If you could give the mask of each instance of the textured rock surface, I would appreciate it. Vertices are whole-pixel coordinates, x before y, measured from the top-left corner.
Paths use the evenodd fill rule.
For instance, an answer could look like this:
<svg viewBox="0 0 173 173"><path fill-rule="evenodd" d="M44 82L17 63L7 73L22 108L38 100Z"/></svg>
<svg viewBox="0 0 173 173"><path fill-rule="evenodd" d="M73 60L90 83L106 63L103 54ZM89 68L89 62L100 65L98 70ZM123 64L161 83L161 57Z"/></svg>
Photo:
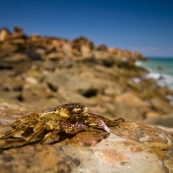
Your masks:
<svg viewBox="0 0 173 173"><path fill-rule="evenodd" d="M109 135L103 131L92 129L88 132L82 132L72 136L63 134L58 142L56 137L51 140L55 143L44 145L33 143L21 147L21 141L15 142L16 139L0 140L0 145L2 149L0 151L0 164L1 172L5 173L12 172L61 172L84 172L88 173L111 172L155 172L159 173L166 172L173 173L173 150L172 145L173 139L173 106L169 98L173 98L173 91L166 87L161 87L153 80L145 77L148 72L144 69L135 65L135 61L144 59L142 55L138 52L132 52L115 48L109 48L104 45L97 46L91 41L83 37L77 38L71 41L64 39L49 37L43 37L36 35L26 36L21 28L15 27L13 33L4 28L0 30L0 119L0 134L11 129L10 124L18 118L43 109L50 106L55 106L66 103L79 102L88 106L91 112L113 119L117 117L122 117L126 119L126 123L121 123L121 127L111 128L111 134ZM152 126L145 124L139 124L142 122L170 127L170 129L157 126ZM10 145L9 140L13 141L12 148L8 148Z"/></svg>
<svg viewBox="0 0 173 173"><path fill-rule="evenodd" d="M121 50L117 48L109 48L104 45L97 46L91 41L83 37L77 38L71 41L63 39L51 37L42 37L38 35L33 35L29 37L24 34L21 28L15 26L14 32L10 32L6 29L0 29L0 71L1 75L0 80L0 97L15 100L19 102L39 107L40 109L61 104L73 102L79 102L87 105L93 111L113 119L120 116L130 120L134 120L141 123L147 119L154 118L163 117L171 114L173 110L173 106L168 98L173 97L173 92L166 87L163 88L157 85L155 81L144 78L148 71L135 65L135 61L143 58L139 52L132 52L125 50Z"/></svg>
<svg viewBox="0 0 173 173"><path fill-rule="evenodd" d="M49 144L42 145L38 143L33 143L20 147L16 147L21 144L15 144L12 148L2 149L3 139L0 140L1 149L0 150L0 162L1 172L6 173L15 172L22 173L47 172L51 173L60 172L88 173L92 172L105 173L119 172L123 173L127 172L142 173L150 172L155 173L160 173L173 172L173 156L172 158L173 150L173 129L151 126L146 124L126 123L121 123L120 127L111 128L111 132L110 135L102 131L93 129L89 132L82 132L72 136L63 134L61 136L60 141ZM19 105L9 101L1 100L0 107L0 119L2 123L0 126L0 133L1 133L11 127L7 126L16 118L25 115L29 109L23 105ZM5 122L6 126L3 125Z"/></svg>

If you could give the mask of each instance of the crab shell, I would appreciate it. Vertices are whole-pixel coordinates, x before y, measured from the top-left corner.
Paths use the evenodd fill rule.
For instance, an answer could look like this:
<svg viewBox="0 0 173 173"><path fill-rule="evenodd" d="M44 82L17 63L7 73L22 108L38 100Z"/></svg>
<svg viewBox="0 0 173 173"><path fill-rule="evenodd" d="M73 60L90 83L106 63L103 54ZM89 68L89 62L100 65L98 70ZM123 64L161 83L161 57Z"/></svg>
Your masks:
<svg viewBox="0 0 173 173"><path fill-rule="evenodd" d="M64 104L59 106L47 108L42 111L40 117L47 117L51 115L51 116L55 115L57 119L58 118L59 118L63 120L68 119L70 117L75 117L84 115L87 111L88 109L85 105L77 103L73 103L69 104Z"/></svg>

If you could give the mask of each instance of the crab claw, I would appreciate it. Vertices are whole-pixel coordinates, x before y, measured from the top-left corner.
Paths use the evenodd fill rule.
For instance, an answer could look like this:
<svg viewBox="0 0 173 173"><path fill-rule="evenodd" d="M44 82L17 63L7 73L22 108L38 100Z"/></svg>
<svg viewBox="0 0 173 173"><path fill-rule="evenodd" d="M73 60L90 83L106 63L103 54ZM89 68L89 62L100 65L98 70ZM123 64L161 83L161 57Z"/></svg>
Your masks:
<svg viewBox="0 0 173 173"><path fill-rule="evenodd" d="M76 125L76 131L80 132L81 131L86 130L86 126L83 124L81 123L77 124L79 123L74 124Z"/></svg>
<svg viewBox="0 0 173 173"><path fill-rule="evenodd" d="M75 124L68 122L62 122L61 126L62 130L63 131L64 131L68 134L74 134L80 132L84 130L86 130L86 126L84 124L80 123L75 123Z"/></svg>
<svg viewBox="0 0 173 173"><path fill-rule="evenodd" d="M103 129L103 130L109 133L110 133L110 131L106 124L103 122L105 121L103 121L100 119L99 119L97 124L99 124L97 125Z"/></svg>

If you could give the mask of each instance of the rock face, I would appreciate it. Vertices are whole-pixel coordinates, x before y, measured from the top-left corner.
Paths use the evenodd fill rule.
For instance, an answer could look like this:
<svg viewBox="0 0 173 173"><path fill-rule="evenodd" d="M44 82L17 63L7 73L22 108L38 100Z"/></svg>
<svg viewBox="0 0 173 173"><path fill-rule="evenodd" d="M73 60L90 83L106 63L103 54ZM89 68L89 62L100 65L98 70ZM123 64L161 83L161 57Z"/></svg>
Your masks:
<svg viewBox="0 0 173 173"><path fill-rule="evenodd" d="M8 29L0 29L0 71L1 75L0 82L0 97L14 100L41 108L67 103L75 102L79 102L89 106L91 110L112 119L121 116L128 120L141 122L156 115L156 117L165 116L172 114L173 108L166 96L173 96L173 92L166 87L162 88L157 85L153 80L145 78L146 70L135 65L136 60L144 59L139 52L132 52L125 50L121 50L117 48L109 48L104 45L96 46L89 40L83 37L80 37L70 41L63 39L51 37L43 37L36 35L26 36L21 28L15 27L13 32L8 31Z"/></svg>
<svg viewBox="0 0 173 173"><path fill-rule="evenodd" d="M132 52L115 48L109 48L104 45L95 46L92 41L82 37L77 38L71 41L53 37L44 37L37 35L27 36L20 27L15 27L13 33L4 28L0 29L0 98L0 133L10 128L9 124L19 117L24 116L32 112L36 112L50 106L55 106L67 103L74 103L78 102L87 105L91 112L113 119L117 117L122 117L126 119L126 123L122 123L119 128L111 128L111 133L109 136L101 131L85 132L79 133L74 136L67 136L68 140L63 137L60 141L50 145L31 144L23 147L19 147L6 150L2 149L0 153L0 165L2 172L44 172L116 172L146 172L173 172L172 147L172 129L167 129L162 127L139 124L143 122L170 127L173 127L173 106L168 98L173 97L173 91L166 87L160 87L154 80L144 77L148 72L144 69L135 65L135 61L146 59L138 52ZM5 101L4 99L16 101L18 104ZM0 141L1 146L4 141ZM23 106L24 103L27 107Z"/></svg>
<svg viewBox="0 0 173 173"><path fill-rule="evenodd" d="M120 127L114 127L110 128L111 132L109 135L105 132L96 129L89 132L82 132L75 135L65 137L61 134L60 141L49 144L42 145L38 143L33 143L20 147L13 147L4 150L2 145L4 139L0 139L0 162L1 172L6 173L15 172L22 173L47 172L51 173L60 172L85 173L94 172L104 173L105 172L109 173L116 172L127 173L125 172L144 173L148 172L159 173L173 172L173 156L172 158L173 150L173 129L166 128L147 125L148 124L126 123L120 123ZM1 122L6 123L6 126L0 124L0 135L3 131L8 129L11 122L18 117L30 112L31 110L26 107L4 100L0 100L0 118Z"/></svg>

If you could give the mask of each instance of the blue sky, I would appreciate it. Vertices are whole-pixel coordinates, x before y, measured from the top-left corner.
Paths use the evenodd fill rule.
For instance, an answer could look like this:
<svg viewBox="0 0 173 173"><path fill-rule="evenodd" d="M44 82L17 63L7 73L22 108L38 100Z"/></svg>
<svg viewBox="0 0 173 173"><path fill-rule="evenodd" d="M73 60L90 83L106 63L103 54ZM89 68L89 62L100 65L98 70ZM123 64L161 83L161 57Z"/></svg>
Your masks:
<svg viewBox="0 0 173 173"><path fill-rule="evenodd" d="M138 50L145 56L168 56L173 57L173 0L142 0L144 1L136 0L0 0L0 28L6 27L12 31L15 24L23 28L25 33L28 35L35 33L45 36L54 36L71 40L79 36L83 36L93 41L96 45L103 44L107 45L109 47L116 47L133 51Z"/></svg>

